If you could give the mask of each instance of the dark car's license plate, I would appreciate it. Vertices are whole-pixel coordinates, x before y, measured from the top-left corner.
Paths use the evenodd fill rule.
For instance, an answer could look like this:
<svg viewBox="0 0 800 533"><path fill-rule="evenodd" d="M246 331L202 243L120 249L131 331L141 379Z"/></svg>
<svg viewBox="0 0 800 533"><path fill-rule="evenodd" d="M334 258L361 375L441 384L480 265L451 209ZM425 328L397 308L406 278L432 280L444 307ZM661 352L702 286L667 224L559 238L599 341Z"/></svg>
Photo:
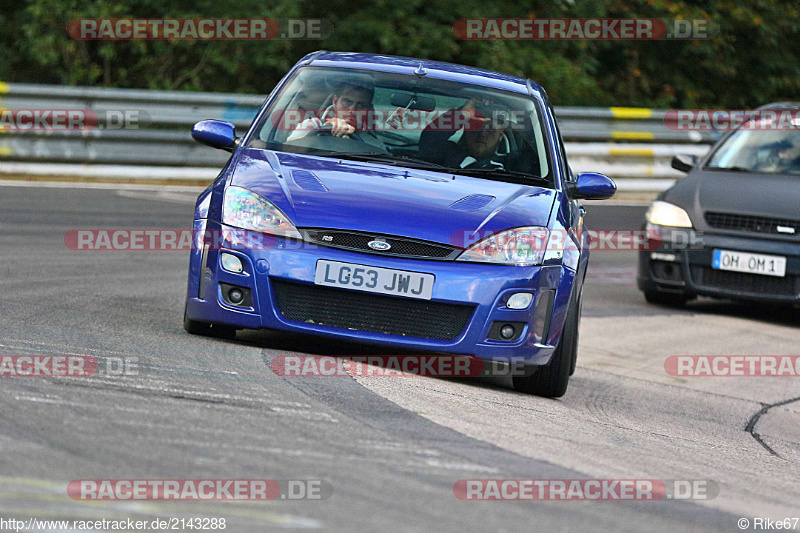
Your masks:
<svg viewBox="0 0 800 533"><path fill-rule="evenodd" d="M781 277L785 277L786 265L786 257L779 256L756 254L726 250L715 249L713 253L712 268L716 269Z"/></svg>

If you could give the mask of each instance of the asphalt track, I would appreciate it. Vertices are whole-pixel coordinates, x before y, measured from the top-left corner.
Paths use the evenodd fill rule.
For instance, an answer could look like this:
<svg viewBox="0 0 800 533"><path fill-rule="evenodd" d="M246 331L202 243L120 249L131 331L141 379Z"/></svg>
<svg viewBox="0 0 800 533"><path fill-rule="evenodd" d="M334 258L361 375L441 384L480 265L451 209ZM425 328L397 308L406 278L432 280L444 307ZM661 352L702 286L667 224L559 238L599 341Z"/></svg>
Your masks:
<svg viewBox="0 0 800 533"><path fill-rule="evenodd" d="M136 358L137 374L83 378L0 378L0 518L87 519L225 517L230 532L296 529L423 531L739 531L737 520L800 516L800 400L799 378L675 378L664 373L664 358L673 354L799 355L800 311L702 299L682 311L647 305L634 287L634 253L609 251L594 253L587 282L577 370L565 398L549 400L514 393L503 378L465 380L426 378L281 378L268 365L275 356L297 353L376 354L378 349L272 332L240 332L234 342L186 335L181 326L188 257L186 252L72 251L63 244L66 231L81 228L189 228L192 221L191 192L0 186L0 355L91 354L100 364ZM325 479L334 493L322 501L219 502L75 501L66 494L71 479ZM475 478L568 479L585 478L709 480L720 492L708 500L512 502L462 502L452 493L455 481ZM637 228L645 207L590 204L587 224L596 229Z"/></svg>

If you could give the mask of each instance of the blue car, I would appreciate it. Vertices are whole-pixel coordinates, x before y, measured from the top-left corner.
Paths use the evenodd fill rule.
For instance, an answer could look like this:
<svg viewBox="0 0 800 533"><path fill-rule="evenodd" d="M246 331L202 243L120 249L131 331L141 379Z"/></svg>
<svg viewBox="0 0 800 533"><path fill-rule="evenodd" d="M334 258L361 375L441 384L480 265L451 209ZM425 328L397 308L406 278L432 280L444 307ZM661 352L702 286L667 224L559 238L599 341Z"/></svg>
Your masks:
<svg viewBox="0 0 800 533"><path fill-rule="evenodd" d="M469 355L525 369L513 377L515 389L547 397L562 397L574 370L583 287L590 245L578 199L606 199L617 191L612 179L593 173L572 174L546 92L534 81L476 68L424 60L371 54L316 52L301 59L270 94L249 130L239 138L231 124L208 119L195 125L191 133L196 141L233 153L218 177L198 198L194 220L196 243L191 254L184 324L189 333L229 337L244 328L264 328L420 351Z"/></svg>

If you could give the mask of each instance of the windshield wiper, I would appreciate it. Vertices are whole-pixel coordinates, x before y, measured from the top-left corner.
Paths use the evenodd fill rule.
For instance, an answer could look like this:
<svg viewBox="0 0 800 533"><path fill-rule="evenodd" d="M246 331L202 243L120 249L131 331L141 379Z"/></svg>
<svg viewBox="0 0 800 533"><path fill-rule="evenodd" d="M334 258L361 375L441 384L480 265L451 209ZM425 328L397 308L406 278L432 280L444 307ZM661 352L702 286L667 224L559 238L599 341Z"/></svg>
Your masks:
<svg viewBox="0 0 800 533"><path fill-rule="evenodd" d="M720 171L741 172L753 172L753 170L748 168L737 166L730 167L710 166L706 166L703 170L716 170Z"/></svg>
<svg viewBox="0 0 800 533"><path fill-rule="evenodd" d="M416 168L448 171L448 167L443 166L436 163L397 154L373 152L320 152L318 153L308 154L323 157L348 159L360 161L379 162L393 165L408 166Z"/></svg>
<svg viewBox="0 0 800 533"><path fill-rule="evenodd" d="M546 178L539 176L516 171L494 168L470 169L471 168L457 169L451 169L450 171L457 174L496 180L499 181L505 181L527 185L532 181L548 184L549 185L551 181Z"/></svg>
<svg viewBox="0 0 800 533"><path fill-rule="evenodd" d="M463 169L447 167L436 163L404 155L378 152L346 152L342 151L332 152L326 152L308 154L328 158L339 158L360 161L377 162L400 166L407 166L416 168L440 171L455 174L465 175L528 185L532 180L550 185L550 181L546 178L521 172L495 168L487 169Z"/></svg>

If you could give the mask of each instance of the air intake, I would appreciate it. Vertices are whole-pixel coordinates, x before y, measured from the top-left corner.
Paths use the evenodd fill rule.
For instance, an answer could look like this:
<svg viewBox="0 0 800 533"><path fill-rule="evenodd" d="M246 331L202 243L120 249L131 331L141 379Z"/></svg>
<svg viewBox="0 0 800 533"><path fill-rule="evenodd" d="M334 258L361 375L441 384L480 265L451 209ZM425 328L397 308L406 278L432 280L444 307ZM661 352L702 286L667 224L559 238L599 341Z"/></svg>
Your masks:
<svg viewBox="0 0 800 533"><path fill-rule="evenodd" d="M491 202L495 200L494 196L478 194L474 194L463 198L450 205L450 208L463 211L476 211L488 206Z"/></svg>
<svg viewBox="0 0 800 533"><path fill-rule="evenodd" d="M292 177L295 183L301 188L305 190L319 192L327 192L328 188L322 183L316 175L309 171L303 170L292 170Z"/></svg>

